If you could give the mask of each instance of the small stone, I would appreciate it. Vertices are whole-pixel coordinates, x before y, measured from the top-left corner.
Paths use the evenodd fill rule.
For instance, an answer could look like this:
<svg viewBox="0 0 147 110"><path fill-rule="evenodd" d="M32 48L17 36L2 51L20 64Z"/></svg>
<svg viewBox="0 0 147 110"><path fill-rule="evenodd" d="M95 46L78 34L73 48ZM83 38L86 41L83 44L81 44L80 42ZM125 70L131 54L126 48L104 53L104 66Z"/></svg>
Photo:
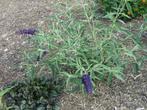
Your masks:
<svg viewBox="0 0 147 110"><path fill-rule="evenodd" d="M7 34L3 34L2 37L3 38L4 38L9 34L5 33Z"/></svg>
<svg viewBox="0 0 147 110"><path fill-rule="evenodd" d="M135 110L146 110L143 108L138 108Z"/></svg>
<svg viewBox="0 0 147 110"><path fill-rule="evenodd" d="M5 50L4 48L4 52L7 52L8 51L7 47Z"/></svg>

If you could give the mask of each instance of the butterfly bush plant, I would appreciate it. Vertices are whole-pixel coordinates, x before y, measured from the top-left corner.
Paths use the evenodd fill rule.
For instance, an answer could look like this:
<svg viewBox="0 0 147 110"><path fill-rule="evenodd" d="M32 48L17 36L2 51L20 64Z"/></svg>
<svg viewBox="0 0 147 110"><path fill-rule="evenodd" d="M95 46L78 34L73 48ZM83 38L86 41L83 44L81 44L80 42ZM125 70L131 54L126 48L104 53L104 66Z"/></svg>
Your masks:
<svg viewBox="0 0 147 110"><path fill-rule="evenodd" d="M103 7L103 12L106 14L110 12L114 14L115 16L116 14L117 16L118 12L122 12L119 15L119 19L120 18L124 20L126 20L138 17L139 16L144 16L142 15L147 14L147 0L95 0L96 5L97 4L96 8L98 9L98 7L100 6ZM99 6L97 5L99 4Z"/></svg>
<svg viewBox="0 0 147 110"><path fill-rule="evenodd" d="M125 82L125 77L124 72L125 68L130 64L134 64L140 67L143 61L143 56L137 54L138 51L142 51L142 45L140 40L141 34L135 35L131 32L125 27L115 21L106 25L98 20L94 19L94 13L93 8L90 7L96 4L90 5L86 2L81 5L77 6L76 7L80 7L80 13L73 11L75 7L71 7L67 4L65 4L67 10L54 14L50 17L51 21L49 24L49 28L50 32L46 33L41 32L31 39L34 43L34 48L25 54L27 55L25 62L26 67L28 67L27 71L31 70L30 65L37 65L33 71L46 72L59 76L65 79L66 86L65 89L67 91L74 91L81 90L85 91L90 94L93 93L93 88L96 87L96 82L100 80L104 80L110 85L114 78L118 79ZM36 61L38 55L42 54L43 51L47 51L46 55L42 56L39 61ZM145 26L146 25L142 25L142 26L139 30L142 32ZM129 41L131 46L129 46L125 43Z"/></svg>

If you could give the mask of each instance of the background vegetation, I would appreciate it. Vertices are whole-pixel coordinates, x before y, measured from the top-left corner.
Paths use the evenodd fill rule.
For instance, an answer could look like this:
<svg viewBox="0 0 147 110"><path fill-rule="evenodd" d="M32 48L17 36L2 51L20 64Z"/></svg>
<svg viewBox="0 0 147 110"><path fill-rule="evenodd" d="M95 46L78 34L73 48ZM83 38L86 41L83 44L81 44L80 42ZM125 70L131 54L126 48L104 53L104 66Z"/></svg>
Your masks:
<svg viewBox="0 0 147 110"><path fill-rule="evenodd" d="M147 13L147 1L145 0L99 0L101 1L97 0L95 1L100 4L103 8L105 14L110 13L108 12L113 12L114 16L115 15L119 12L121 12L119 16L122 19L126 19L124 20L135 18L139 16L141 16Z"/></svg>

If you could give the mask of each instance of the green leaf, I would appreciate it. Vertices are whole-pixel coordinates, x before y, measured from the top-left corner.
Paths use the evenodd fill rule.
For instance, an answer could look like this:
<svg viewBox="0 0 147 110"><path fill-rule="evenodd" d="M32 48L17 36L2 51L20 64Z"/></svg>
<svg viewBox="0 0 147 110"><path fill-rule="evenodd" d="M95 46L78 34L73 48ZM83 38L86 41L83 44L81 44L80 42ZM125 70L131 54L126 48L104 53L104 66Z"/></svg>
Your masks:
<svg viewBox="0 0 147 110"><path fill-rule="evenodd" d="M7 88L5 89L0 91L0 97L2 97L14 87L9 87L11 88Z"/></svg>
<svg viewBox="0 0 147 110"><path fill-rule="evenodd" d="M4 104L2 102L2 97L14 87L10 87L12 88L7 88L3 90L0 91L0 107L4 107Z"/></svg>
<svg viewBox="0 0 147 110"><path fill-rule="evenodd" d="M132 9L132 7L128 1L126 4L126 6L128 11L130 11L130 13L134 16Z"/></svg>
<svg viewBox="0 0 147 110"><path fill-rule="evenodd" d="M122 74L114 74L115 77L120 80L124 82L124 80L122 76Z"/></svg>

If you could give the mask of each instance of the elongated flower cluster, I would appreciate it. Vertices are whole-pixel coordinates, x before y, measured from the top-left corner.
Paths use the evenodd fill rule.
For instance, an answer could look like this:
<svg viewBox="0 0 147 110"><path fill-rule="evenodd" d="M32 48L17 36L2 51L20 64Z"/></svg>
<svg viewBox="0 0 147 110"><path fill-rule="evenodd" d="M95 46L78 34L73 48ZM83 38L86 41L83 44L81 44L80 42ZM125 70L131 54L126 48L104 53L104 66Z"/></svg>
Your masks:
<svg viewBox="0 0 147 110"><path fill-rule="evenodd" d="M84 74L82 77L82 82L84 85L85 89L88 94L92 94L93 92L92 84L91 79L89 74Z"/></svg>
<svg viewBox="0 0 147 110"><path fill-rule="evenodd" d="M35 32L39 32L37 30L33 28L28 28L30 29L21 29L16 32L17 34L28 35L35 35L37 33Z"/></svg>

